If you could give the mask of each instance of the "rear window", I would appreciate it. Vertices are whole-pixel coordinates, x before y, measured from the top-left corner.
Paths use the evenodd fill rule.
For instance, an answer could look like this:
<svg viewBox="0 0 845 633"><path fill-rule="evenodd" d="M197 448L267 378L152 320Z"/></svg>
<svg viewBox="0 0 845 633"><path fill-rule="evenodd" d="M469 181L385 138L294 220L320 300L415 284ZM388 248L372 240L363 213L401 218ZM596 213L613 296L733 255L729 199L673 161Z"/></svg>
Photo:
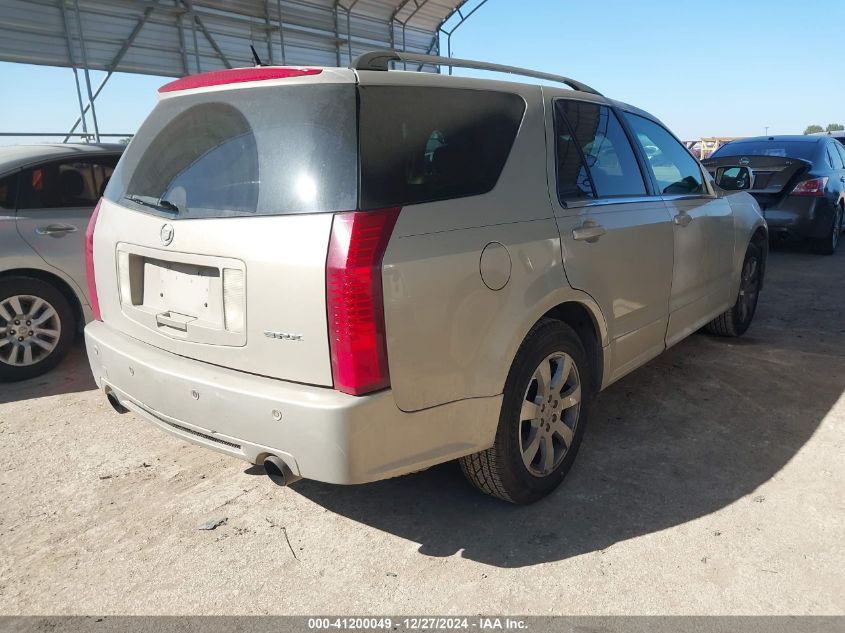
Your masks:
<svg viewBox="0 0 845 633"><path fill-rule="evenodd" d="M525 101L516 94L481 90L411 87L369 86L360 88L361 209L374 209L477 195L489 192L496 184L511 150L525 110Z"/></svg>
<svg viewBox="0 0 845 633"><path fill-rule="evenodd" d="M742 142L734 141L722 146L712 154L710 158L719 158L735 156L765 156L797 158L812 161L817 153L818 143L814 142L790 141L778 141L756 141Z"/></svg>
<svg viewBox="0 0 845 633"><path fill-rule="evenodd" d="M286 214L354 210L357 204L356 102L354 85L303 85L218 91L165 99L158 104L129 145L111 179L105 193L106 199L149 213L170 217L198 218Z"/></svg>

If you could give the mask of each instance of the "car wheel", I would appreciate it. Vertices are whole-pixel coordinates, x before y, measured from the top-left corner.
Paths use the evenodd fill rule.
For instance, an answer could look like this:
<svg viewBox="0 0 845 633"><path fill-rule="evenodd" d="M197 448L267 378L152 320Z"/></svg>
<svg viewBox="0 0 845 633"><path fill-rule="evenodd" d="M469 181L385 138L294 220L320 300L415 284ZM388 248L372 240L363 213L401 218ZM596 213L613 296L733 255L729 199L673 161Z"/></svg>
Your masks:
<svg viewBox="0 0 845 633"><path fill-rule="evenodd" d="M762 250L755 244L749 244L745 257L741 273L740 286L735 304L704 327L708 332L715 335L729 337L738 337L745 333L749 327L756 311L759 294L762 283Z"/></svg>
<svg viewBox="0 0 845 633"><path fill-rule="evenodd" d="M76 330L76 324L72 308L63 294L53 286L42 280L23 277L0 278L0 380L7 381L22 380L40 375L54 367L68 351Z"/></svg>
<svg viewBox="0 0 845 633"><path fill-rule="evenodd" d="M819 254L830 255L834 254L838 246L843 226L843 209L839 207L834 217L830 233L828 236L816 242L816 250Z"/></svg>
<svg viewBox="0 0 845 633"><path fill-rule="evenodd" d="M461 458L461 468L468 480L481 491L509 502L523 504L538 500L556 488L569 470L575 458L587 423L592 374L584 347L576 332L566 324L550 319L542 319L529 333L520 348L507 377L497 433L493 448Z"/></svg>

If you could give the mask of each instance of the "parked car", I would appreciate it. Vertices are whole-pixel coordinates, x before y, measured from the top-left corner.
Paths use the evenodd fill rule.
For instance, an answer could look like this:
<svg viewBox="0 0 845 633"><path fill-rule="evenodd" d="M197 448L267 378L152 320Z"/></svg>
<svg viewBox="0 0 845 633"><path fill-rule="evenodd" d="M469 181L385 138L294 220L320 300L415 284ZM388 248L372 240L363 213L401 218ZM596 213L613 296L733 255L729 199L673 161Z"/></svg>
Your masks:
<svg viewBox="0 0 845 633"><path fill-rule="evenodd" d="M691 154L657 119L639 109L603 97L578 81L560 78L570 89L424 73L387 71L387 59L434 63L442 58L383 52L359 57L354 69L265 67L200 74L161 87L160 100L122 158L90 225L88 252L95 320L84 330L95 381L119 412L129 410L181 438L263 466L274 481L286 484L300 477L341 484L368 482L412 472L458 458L469 481L488 494L519 504L536 500L557 486L572 464L587 423L593 395L703 326L718 334L737 337L749 327L762 284L768 245L766 224L751 196L719 190ZM487 66L452 58L451 65Z"/></svg>
<svg viewBox="0 0 845 633"><path fill-rule="evenodd" d="M91 317L85 270L85 231L94 207L100 197L124 147L116 144L47 144L0 147L0 381L30 378L46 372L61 360L76 335Z"/></svg>
<svg viewBox="0 0 845 633"><path fill-rule="evenodd" d="M772 237L783 239L810 239L818 253L830 255L835 252L842 232L845 213L845 147L830 136L783 136L746 138L723 146L702 163L714 175L722 168L737 165L748 166L753 173L752 187L749 191L759 204L770 228Z"/></svg>

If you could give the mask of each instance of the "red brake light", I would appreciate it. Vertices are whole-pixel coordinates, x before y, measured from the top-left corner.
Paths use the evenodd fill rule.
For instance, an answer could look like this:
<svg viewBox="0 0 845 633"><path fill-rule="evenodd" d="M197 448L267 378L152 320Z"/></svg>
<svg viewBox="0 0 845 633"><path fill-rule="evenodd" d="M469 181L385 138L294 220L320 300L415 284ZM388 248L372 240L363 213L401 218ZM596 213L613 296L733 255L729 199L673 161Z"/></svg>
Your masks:
<svg viewBox="0 0 845 633"><path fill-rule="evenodd" d="M315 68L263 67L255 67L253 68L243 68L209 72L186 76L166 84L157 91L161 93L226 84L277 79L283 78L307 76L320 74L323 69Z"/></svg>
<svg viewBox="0 0 845 633"><path fill-rule="evenodd" d="M823 196L828 181L828 177L820 177L801 182L792 190L791 195L812 196Z"/></svg>
<svg viewBox="0 0 845 633"><path fill-rule="evenodd" d="M89 294L89 299L94 318L99 321L102 321L99 303L94 269L93 252L93 241L95 229L102 200L100 199L95 207L88 224L85 235L85 248L86 272Z"/></svg>
<svg viewBox="0 0 845 633"><path fill-rule="evenodd" d="M333 221L326 268L326 283L329 336L334 387L340 391L354 395L360 395L388 387L390 383L388 365L381 272L383 256L400 211L399 207L377 211L337 213Z"/></svg>

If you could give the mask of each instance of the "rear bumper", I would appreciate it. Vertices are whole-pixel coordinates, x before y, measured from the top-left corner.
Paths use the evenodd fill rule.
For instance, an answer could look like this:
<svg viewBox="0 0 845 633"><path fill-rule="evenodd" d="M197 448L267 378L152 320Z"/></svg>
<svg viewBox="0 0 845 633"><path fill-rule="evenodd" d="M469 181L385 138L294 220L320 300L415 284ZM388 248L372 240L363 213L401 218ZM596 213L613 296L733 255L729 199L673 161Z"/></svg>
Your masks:
<svg viewBox="0 0 845 633"><path fill-rule="evenodd" d="M330 483L345 484L363 483L404 474L491 447L494 439L502 396L463 400L412 413L398 410L390 390L363 397L351 396L331 389L298 384L244 373L181 357L123 335L97 320L86 327L85 334L89 360L98 387L134 413L179 438L257 464L270 453L283 459L295 475Z"/></svg>
<svg viewBox="0 0 845 633"><path fill-rule="evenodd" d="M820 239L828 236L836 207L825 197L797 196L788 196L776 207L766 208L763 212L773 238L787 239L792 238L805 238Z"/></svg>

